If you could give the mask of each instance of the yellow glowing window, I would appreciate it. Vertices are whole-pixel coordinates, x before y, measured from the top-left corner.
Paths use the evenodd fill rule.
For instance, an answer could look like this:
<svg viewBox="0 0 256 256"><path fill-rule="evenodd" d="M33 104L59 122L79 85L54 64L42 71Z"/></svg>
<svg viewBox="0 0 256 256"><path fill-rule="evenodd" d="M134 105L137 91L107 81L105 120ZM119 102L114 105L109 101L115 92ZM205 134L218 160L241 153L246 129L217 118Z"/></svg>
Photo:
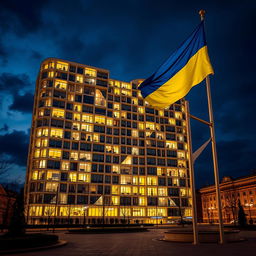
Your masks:
<svg viewBox="0 0 256 256"><path fill-rule="evenodd" d="M118 103L114 103L113 107L115 111L116 110L120 110L120 104Z"/></svg>
<svg viewBox="0 0 256 256"><path fill-rule="evenodd" d="M112 196L112 204L115 205L119 205L119 200L120 202L119 197L120 196Z"/></svg>
<svg viewBox="0 0 256 256"><path fill-rule="evenodd" d="M60 193L58 194L59 196L58 200L60 204L67 204L67 194L63 193ZM60 213L62 217L64 215ZM64 207L59 207L62 208Z"/></svg>
<svg viewBox="0 0 256 256"><path fill-rule="evenodd" d="M160 132L157 132L156 134L156 138L159 139L164 139L164 134Z"/></svg>
<svg viewBox="0 0 256 256"><path fill-rule="evenodd" d="M183 158L184 160L185 156L185 153L181 151L178 151L177 154L178 158Z"/></svg>
<svg viewBox="0 0 256 256"><path fill-rule="evenodd" d="M108 126L112 126L113 124L113 119L111 118L107 118L107 124Z"/></svg>
<svg viewBox="0 0 256 256"><path fill-rule="evenodd" d="M96 89L95 92L96 92L95 97L95 105L104 106L106 106L106 100L102 93L99 89Z"/></svg>
<svg viewBox="0 0 256 256"><path fill-rule="evenodd" d="M79 104L75 104L74 106L74 110L78 112L81 112L82 110L82 106Z"/></svg>
<svg viewBox="0 0 256 256"><path fill-rule="evenodd" d="M119 195L120 193L120 187L115 185L112 185L112 194Z"/></svg>
<svg viewBox="0 0 256 256"><path fill-rule="evenodd" d="M133 194L138 194L138 190L139 191L137 186L133 186L132 188Z"/></svg>
<svg viewBox="0 0 256 256"><path fill-rule="evenodd" d="M68 64L64 62L59 62L58 60L56 67L56 68L60 70L67 71L68 69Z"/></svg>
<svg viewBox="0 0 256 256"><path fill-rule="evenodd" d="M72 125L72 129L75 130L80 130L80 123L77 123L73 122Z"/></svg>
<svg viewBox="0 0 256 256"><path fill-rule="evenodd" d="M34 180L38 180L38 171L33 171L32 174L31 179Z"/></svg>
<svg viewBox="0 0 256 256"><path fill-rule="evenodd" d="M37 115L41 116L39 117L44 116L44 110L39 110L39 114Z"/></svg>
<svg viewBox="0 0 256 256"><path fill-rule="evenodd" d="M150 196L157 196L157 188L153 188L149 187L147 189L147 195Z"/></svg>
<svg viewBox="0 0 256 256"><path fill-rule="evenodd" d="M145 177L139 177L139 185L145 185Z"/></svg>
<svg viewBox="0 0 256 256"><path fill-rule="evenodd" d="M93 116L91 115L83 114L82 116L82 120L83 122L87 122L92 123L93 121Z"/></svg>
<svg viewBox="0 0 256 256"><path fill-rule="evenodd" d="M173 168L170 169L169 167L167 170L168 176L178 176L178 170Z"/></svg>
<svg viewBox="0 0 256 256"><path fill-rule="evenodd" d="M36 135L37 137L41 137L42 135L42 129L40 127L38 130L37 128Z"/></svg>
<svg viewBox="0 0 256 256"><path fill-rule="evenodd" d="M59 80L55 80L54 87L59 89L63 89L66 90L67 86L67 82L65 81Z"/></svg>
<svg viewBox="0 0 256 256"><path fill-rule="evenodd" d="M29 215L32 216L42 216L42 206L30 206L29 209Z"/></svg>
<svg viewBox="0 0 256 256"><path fill-rule="evenodd" d="M79 121L80 121L81 114L75 113L74 116L74 120Z"/></svg>
<svg viewBox="0 0 256 256"><path fill-rule="evenodd" d="M40 153L40 156L43 157L47 157L47 149L42 149Z"/></svg>
<svg viewBox="0 0 256 256"><path fill-rule="evenodd" d="M85 75L89 76L96 77L96 70L87 68L85 68Z"/></svg>
<svg viewBox="0 0 256 256"><path fill-rule="evenodd" d="M138 107L138 112L142 114L145 112L144 107Z"/></svg>
<svg viewBox="0 0 256 256"><path fill-rule="evenodd" d="M80 153L80 160L83 161L90 161L91 159L91 153Z"/></svg>
<svg viewBox="0 0 256 256"><path fill-rule="evenodd" d="M121 194L131 194L131 188L133 187L129 186L121 186Z"/></svg>
<svg viewBox="0 0 256 256"><path fill-rule="evenodd" d="M114 88L114 94L119 95L120 95L120 89L116 88Z"/></svg>
<svg viewBox="0 0 256 256"><path fill-rule="evenodd" d="M53 117L57 117L64 118L65 112L64 110L60 109L58 109L54 108L53 110L52 108L52 115Z"/></svg>
<svg viewBox="0 0 256 256"><path fill-rule="evenodd" d="M180 189L180 195L183 196L188 196L187 189L181 188Z"/></svg>
<svg viewBox="0 0 256 256"><path fill-rule="evenodd" d="M139 122L138 127L140 130L144 130L144 123Z"/></svg>
<svg viewBox="0 0 256 256"><path fill-rule="evenodd" d="M177 149L177 142L171 141L166 141L166 147L169 148L173 149Z"/></svg>
<svg viewBox="0 0 256 256"><path fill-rule="evenodd" d="M71 152L70 157L72 160L78 160L78 153L76 152Z"/></svg>
<svg viewBox="0 0 256 256"><path fill-rule="evenodd" d="M155 177L147 177L147 185L157 185L157 178Z"/></svg>
<svg viewBox="0 0 256 256"><path fill-rule="evenodd" d="M53 78L54 77L54 73L55 72L52 71L48 72L48 76L49 78Z"/></svg>
<svg viewBox="0 0 256 256"><path fill-rule="evenodd" d="M182 168L186 168L186 161L178 160L178 167Z"/></svg>
<svg viewBox="0 0 256 256"><path fill-rule="evenodd" d="M129 164L127 165L132 164L132 157L128 155L127 157L126 155L126 157L121 164Z"/></svg>
<svg viewBox="0 0 256 256"><path fill-rule="evenodd" d="M57 137L62 138L63 136L63 131L64 130L60 129L51 128L50 135L52 137Z"/></svg>
<svg viewBox="0 0 256 256"><path fill-rule="evenodd" d="M82 123L81 128L83 131L92 132L93 128L92 125L87 124L83 124Z"/></svg>
<svg viewBox="0 0 256 256"><path fill-rule="evenodd" d="M131 85L127 83L121 83L121 88L127 89L131 89Z"/></svg>
<svg viewBox="0 0 256 256"><path fill-rule="evenodd" d="M145 208L133 208L132 214L133 213L132 215L135 216L145 216Z"/></svg>
<svg viewBox="0 0 256 256"><path fill-rule="evenodd" d="M187 175L187 174L186 170L182 169L179 169L179 176L182 177L186 177Z"/></svg>
<svg viewBox="0 0 256 256"><path fill-rule="evenodd" d="M138 185L138 177L137 176L133 176L133 183L134 185Z"/></svg>
<svg viewBox="0 0 256 256"><path fill-rule="evenodd" d="M112 168L112 172L115 173L120 173L120 166L116 165L113 165Z"/></svg>
<svg viewBox="0 0 256 256"><path fill-rule="evenodd" d="M39 163L39 168L46 168L46 160L40 160Z"/></svg>
<svg viewBox="0 0 256 256"><path fill-rule="evenodd" d="M169 118L168 120L170 124L175 125L176 123L175 119L173 118Z"/></svg>
<svg viewBox="0 0 256 256"><path fill-rule="evenodd" d="M138 155L139 153L139 149L137 147L133 147L132 150L132 154L134 155Z"/></svg>
<svg viewBox="0 0 256 256"><path fill-rule="evenodd" d="M76 75L76 82L83 83L83 76L81 75Z"/></svg>
<svg viewBox="0 0 256 256"><path fill-rule="evenodd" d="M88 168L89 164L87 163L80 163L79 166L79 171L83 171L84 172L88 171Z"/></svg>
<svg viewBox="0 0 256 256"><path fill-rule="evenodd" d="M47 147L48 145L48 139L41 139L41 146L43 147Z"/></svg>
<svg viewBox="0 0 256 256"><path fill-rule="evenodd" d="M79 173L78 176L78 181L89 182L90 182L90 175L89 174Z"/></svg>
<svg viewBox="0 0 256 256"><path fill-rule="evenodd" d="M95 208L90 207L88 210L88 214L89 216L93 216L96 217L101 216L103 215L103 211L102 207L96 207L98 208L94 207Z"/></svg>
<svg viewBox="0 0 256 256"><path fill-rule="evenodd" d="M146 190L145 187L139 187L139 194L141 195L145 195L146 194Z"/></svg>
<svg viewBox="0 0 256 256"><path fill-rule="evenodd" d="M60 173L56 171L48 171L47 174L47 180L49 180L58 181L60 178ZM53 184L52 182L51 184Z"/></svg>
<svg viewBox="0 0 256 256"><path fill-rule="evenodd" d="M178 119L182 119L182 114L179 112L175 112L175 118Z"/></svg>
<svg viewBox="0 0 256 256"><path fill-rule="evenodd" d="M126 118L127 114L125 111L122 111L121 114L121 118Z"/></svg>
<svg viewBox="0 0 256 256"><path fill-rule="evenodd" d="M138 137L138 130L134 129L132 129L132 137Z"/></svg>
<svg viewBox="0 0 256 256"><path fill-rule="evenodd" d="M114 111L113 114L115 118L119 118L120 116L120 115L119 111Z"/></svg>
<svg viewBox="0 0 256 256"><path fill-rule="evenodd" d="M36 147L40 147L41 145L41 139L36 139L35 144Z"/></svg>
<svg viewBox="0 0 256 256"><path fill-rule="evenodd" d="M121 175L121 184L132 184L132 177L131 176Z"/></svg>
<svg viewBox="0 0 256 256"><path fill-rule="evenodd" d="M82 93L83 91L83 86L78 84L76 86L76 92Z"/></svg>
<svg viewBox="0 0 256 256"><path fill-rule="evenodd" d="M158 188L158 196L167 196L167 188Z"/></svg>
<svg viewBox="0 0 256 256"><path fill-rule="evenodd" d="M146 122L146 129L155 130L155 124L154 123Z"/></svg>
<svg viewBox="0 0 256 256"><path fill-rule="evenodd" d="M40 154L40 149L36 149L34 153L34 157L37 158L39 158Z"/></svg>
<svg viewBox="0 0 256 256"><path fill-rule="evenodd" d="M49 66L47 62L46 64L43 65L43 69L48 69Z"/></svg>
<svg viewBox="0 0 256 256"><path fill-rule="evenodd" d="M95 134L91 135L93 136L93 141L95 142L99 142L99 134Z"/></svg>
<svg viewBox="0 0 256 256"><path fill-rule="evenodd" d="M72 132L72 139L75 140L79 140L80 139L79 132Z"/></svg>
<svg viewBox="0 0 256 256"><path fill-rule="evenodd" d="M131 96L131 91L129 91L122 89L121 92L121 94L127 96Z"/></svg>
<svg viewBox="0 0 256 256"><path fill-rule="evenodd" d="M182 141L180 142L184 141L184 137L182 135L178 135L177 137L178 141Z"/></svg>
<svg viewBox="0 0 256 256"><path fill-rule="evenodd" d="M51 106L51 99L46 99L45 104L45 106Z"/></svg>
<svg viewBox="0 0 256 256"><path fill-rule="evenodd" d="M139 197L139 205L144 206L148 203L147 202L146 197Z"/></svg>
<svg viewBox="0 0 256 256"><path fill-rule="evenodd" d="M77 174L75 173L69 173L69 181L74 182L78 181L77 180Z"/></svg>
<svg viewBox="0 0 256 256"><path fill-rule="evenodd" d="M69 93L68 96L68 101L74 101L74 95Z"/></svg>
<svg viewBox="0 0 256 256"><path fill-rule="evenodd" d="M120 82L119 81L115 81L114 83L116 87L120 87Z"/></svg>
<svg viewBox="0 0 256 256"><path fill-rule="evenodd" d="M61 169L64 170L69 170L69 162L67 161L62 161L61 165Z"/></svg>
<svg viewBox="0 0 256 256"><path fill-rule="evenodd" d="M120 210L120 216L131 216L131 209L129 208L121 207Z"/></svg>
<svg viewBox="0 0 256 256"><path fill-rule="evenodd" d="M137 105L138 105L138 99L136 98L132 98L132 104Z"/></svg>
<svg viewBox="0 0 256 256"><path fill-rule="evenodd" d="M54 158L60 158L61 156L61 150L53 149L49 149L49 157Z"/></svg>
<svg viewBox="0 0 256 256"><path fill-rule="evenodd" d="M142 92L138 91L138 97L142 97L141 93Z"/></svg>
<svg viewBox="0 0 256 256"><path fill-rule="evenodd" d="M172 180L173 186L179 186L179 179L177 178L173 178Z"/></svg>
<svg viewBox="0 0 256 256"><path fill-rule="evenodd" d="M113 86L114 85L114 81L110 80L109 83L110 86Z"/></svg>
<svg viewBox="0 0 256 256"><path fill-rule="evenodd" d="M95 123L104 124L105 124L105 117L101 116L95 116Z"/></svg>

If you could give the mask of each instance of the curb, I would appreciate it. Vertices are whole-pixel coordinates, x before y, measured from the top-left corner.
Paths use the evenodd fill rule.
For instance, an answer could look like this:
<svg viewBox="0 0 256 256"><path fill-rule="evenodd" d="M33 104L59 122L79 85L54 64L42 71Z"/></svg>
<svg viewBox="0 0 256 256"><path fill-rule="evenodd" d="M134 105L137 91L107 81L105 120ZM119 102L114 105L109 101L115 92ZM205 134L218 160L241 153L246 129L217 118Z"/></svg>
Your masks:
<svg viewBox="0 0 256 256"><path fill-rule="evenodd" d="M66 245L68 242L64 240L59 240L58 243L51 245L44 246L31 248L25 248L10 250L5 250L1 251L0 249L0 255L8 254L12 254L28 252L37 251L45 250L49 249L56 248Z"/></svg>

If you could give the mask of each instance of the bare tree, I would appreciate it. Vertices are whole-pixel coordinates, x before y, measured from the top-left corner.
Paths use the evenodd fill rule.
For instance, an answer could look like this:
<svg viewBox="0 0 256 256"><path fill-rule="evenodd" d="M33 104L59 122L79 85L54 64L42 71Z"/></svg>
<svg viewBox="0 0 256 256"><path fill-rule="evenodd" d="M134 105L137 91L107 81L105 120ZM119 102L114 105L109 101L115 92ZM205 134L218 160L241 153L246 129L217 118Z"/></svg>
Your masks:
<svg viewBox="0 0 256 256"><path fill-rule="evenodd" d="M13 164L12 162L2 159L0 159L0 177L5 175L9 171Z"/></svg>

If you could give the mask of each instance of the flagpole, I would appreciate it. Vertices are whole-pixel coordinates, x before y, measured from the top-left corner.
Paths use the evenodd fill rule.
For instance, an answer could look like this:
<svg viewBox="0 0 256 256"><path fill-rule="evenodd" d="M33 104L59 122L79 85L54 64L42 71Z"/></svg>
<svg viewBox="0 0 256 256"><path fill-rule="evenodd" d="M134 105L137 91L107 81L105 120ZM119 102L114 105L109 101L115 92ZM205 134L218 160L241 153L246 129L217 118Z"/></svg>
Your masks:
<svg viewBox="0 0 256 256"><path fill-rule="evenodd" d="M220 194L219 179L218 162L217 157L216 142L214 124L213 112L210 85L210 80L208 75L206 78L206 85L208 104L209 120L211 125L209 125L211 138L212 138L211 145L212 143L212 152L214 171L215 185L217 204L218 209L219 225L220 243L223 244L224 242L224 236L223 223L222 214L221 199ZM202 21L203 21L205 16L205 11L200 9L199 13L201 20Z"/></svg>
<svg viewBox="0 0 256 256"><path fill-rule="evenodd" d="M190 184L192 199L192 209L193 237L193 242L195 245L199 243L198 238L197 216L196 201L195 183L194 174L194 165L192 157L192 140L190 122L189 105L189 101L185 101L186 118L187 126L187 140L189 147L189 160L188 158L189 164L189 170L190 180Z"/></svg>

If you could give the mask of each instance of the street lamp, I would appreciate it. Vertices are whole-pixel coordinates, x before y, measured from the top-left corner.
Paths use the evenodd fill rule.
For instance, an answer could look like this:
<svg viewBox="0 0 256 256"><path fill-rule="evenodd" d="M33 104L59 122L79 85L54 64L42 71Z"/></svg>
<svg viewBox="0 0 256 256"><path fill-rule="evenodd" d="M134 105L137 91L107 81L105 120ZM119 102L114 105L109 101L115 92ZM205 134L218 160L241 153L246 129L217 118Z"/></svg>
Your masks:
<svg viewBox="0 0 256 256"><path fill-rule="evenodd" d="M253 224L253 221L251 217L251 208L253 205L253 203L246 203L245 206L249 208L249 217L250 215L249 223L252 224Z"/></svg>

